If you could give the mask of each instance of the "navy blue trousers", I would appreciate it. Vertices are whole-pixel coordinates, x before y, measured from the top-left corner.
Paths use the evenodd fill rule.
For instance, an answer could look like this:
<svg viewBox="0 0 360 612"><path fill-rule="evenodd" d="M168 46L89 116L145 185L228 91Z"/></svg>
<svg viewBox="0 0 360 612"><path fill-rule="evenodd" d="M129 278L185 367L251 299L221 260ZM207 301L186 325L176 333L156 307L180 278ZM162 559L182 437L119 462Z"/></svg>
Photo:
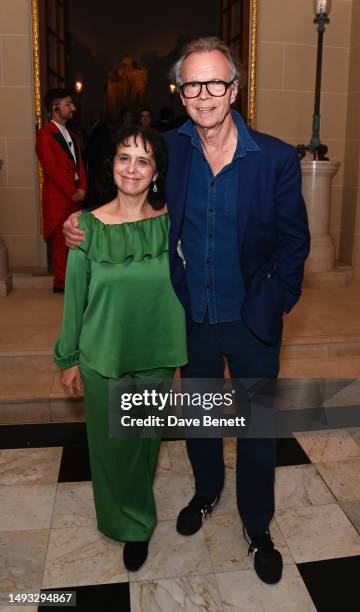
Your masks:
<svg viewBox="0 0 360 612"><path fill-rule="evenodd" d="M226 357L231 378L274 378L278 375L279 363L280 341L274 345L265 344L251 333L242 321L214 324L205 321L201 324L194 323L188 341L189 364L182 369L182 376L186 378L223 378ZM248 532L257 535L266 531L274 513L274 490L276 455L276 440L272 438L237 438L236 486L237 504L240 516ZM222 439L194 439L187 439L187 448L195 478L196 493L203 497L214 497L223 489L225 474Z"/></svg>

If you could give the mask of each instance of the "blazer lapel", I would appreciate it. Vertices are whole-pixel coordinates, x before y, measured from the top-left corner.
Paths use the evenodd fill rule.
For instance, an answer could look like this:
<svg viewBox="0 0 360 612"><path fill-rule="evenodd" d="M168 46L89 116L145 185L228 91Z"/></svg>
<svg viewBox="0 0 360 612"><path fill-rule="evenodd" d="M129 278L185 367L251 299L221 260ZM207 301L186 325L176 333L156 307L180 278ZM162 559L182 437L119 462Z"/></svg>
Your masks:
<svg viewBox="0 0 360 612"><path fill-rule="evenodd" d="M176 146L169 146L169 166L166 183L166 192L169 211L171 220L170 233L170 248L175 249L180 236L184 215L188 185L188 181L192 151L192 147L189 137L185 136L179 136L176 142Z"/></svg>
<svg viewBox="0 0 360 612"><path fill-rule="evenodd" d="M247 221L250 208L255 196L255 190L259 165L258 164L258 151L248 151L245 157L241 159L240 164L238 188L238 232L240 249L242 244L246 228Z"/></svg>
<svg viewBox="0 0 360 612"><path fill-rule="evenodd" d="M71 137L73 142L74 150L76 158L76 168L78 169L80 161L80 151L77 139L73 133L74 132L70 132Z"/></svg>
<svg viewBox="0 0 360 612"><path fill-rule="evenodd" d="M56 132L54 131L51 132L54 138L59 144L75 165L74 159L72 154L67 143L66 142L60 131L57 130Z"/></svg>

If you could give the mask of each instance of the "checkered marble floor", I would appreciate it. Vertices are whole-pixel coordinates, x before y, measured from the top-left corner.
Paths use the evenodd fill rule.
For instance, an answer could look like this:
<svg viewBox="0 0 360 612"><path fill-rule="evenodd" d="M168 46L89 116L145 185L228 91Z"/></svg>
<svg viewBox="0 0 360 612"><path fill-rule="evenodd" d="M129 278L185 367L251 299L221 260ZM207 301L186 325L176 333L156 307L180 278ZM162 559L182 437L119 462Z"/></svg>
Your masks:
<svg viewBox="0 0 360 612"><path fill-rule="evenodd" d="M150 544L148 561L137 573L129 574L122 563L122 544L103 536L96 527L85 426L83 422L39 425L10 425L0 427L0 612L7 612L16 608L6 603L6 593L54 590L77 591L77 610L149 612L251 612L268 611L295 612L345 610L355 607L359 597L360 553L360 429L353 429L306 433L278 441L276 485L276 512L271 527L272 536L284 559L284 573L280 584L269 586L261 583L254 572L241 531L241 523L236 509L235 488L235 439L225 439L226 483L221 500L213 514L195 536L187 538L176 533L175 525L178 512L193 494L194 486L184 441L163 442L154 486L158 511L158 524ZM34 612L38 607L26 606L18 609Z"/></svg>

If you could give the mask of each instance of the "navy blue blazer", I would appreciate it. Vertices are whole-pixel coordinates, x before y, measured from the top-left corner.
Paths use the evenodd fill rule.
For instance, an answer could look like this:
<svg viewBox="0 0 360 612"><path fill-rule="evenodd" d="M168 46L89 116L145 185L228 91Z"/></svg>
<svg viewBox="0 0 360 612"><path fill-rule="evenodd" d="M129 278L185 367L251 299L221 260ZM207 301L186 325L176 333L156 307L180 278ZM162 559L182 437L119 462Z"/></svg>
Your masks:
<svg viewBox="0 0 360 612"><path fill-rule="evenodd" d="M309 253L310 237L305 204L301 194L301 169L296 149L280 140L248 128L250 135L259 147L259 151L248 151L239 163L240 170L238 196L238 234L240 257L246 292L239 316L256 336L268 343L277 342L281 337L283 314L288 313L300 297L305 260ZM178 242L181 237L187 191L191 187L188 182L192 148L190 137L173 130L163 134L169 152L169 163L166 182L166 194L170 218L169 251L171 279L176 293L186 310L188 323L191 319L189 300L185 279L184 264L177 251Z"/></svg>

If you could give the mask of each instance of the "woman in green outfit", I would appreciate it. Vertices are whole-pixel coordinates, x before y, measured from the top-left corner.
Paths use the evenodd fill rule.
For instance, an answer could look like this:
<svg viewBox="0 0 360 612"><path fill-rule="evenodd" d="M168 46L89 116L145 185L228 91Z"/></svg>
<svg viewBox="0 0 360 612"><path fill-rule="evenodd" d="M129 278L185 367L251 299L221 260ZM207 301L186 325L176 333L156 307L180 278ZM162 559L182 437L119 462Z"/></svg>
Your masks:
<svg viewBox="0 0 360 612"><path fill-rule="evenodd" d="M169 219L164 199L164 179L167 163L165 145L160 135L148 129L130 127L123 131L117 143L113 166L113 178L118 191L115 199L91 212L84 211L80 216L80 226L85 232L85 239L78 248L70 250L67 266L63 320L61 331L55 346L55 361L62 371L61 378L66 393L75 394L84 386L87 429L94 496L98 527L106 536L125 542L123 553L125 566L132 571L137 570L147 558L149 541L156 524L156 513L152 485L160 444L158 438L109 438L109 379L124 377L147 379L172 379L175 368L187 363L185 313L175 294L170 281L168 257L168 237Z"/></svg>

